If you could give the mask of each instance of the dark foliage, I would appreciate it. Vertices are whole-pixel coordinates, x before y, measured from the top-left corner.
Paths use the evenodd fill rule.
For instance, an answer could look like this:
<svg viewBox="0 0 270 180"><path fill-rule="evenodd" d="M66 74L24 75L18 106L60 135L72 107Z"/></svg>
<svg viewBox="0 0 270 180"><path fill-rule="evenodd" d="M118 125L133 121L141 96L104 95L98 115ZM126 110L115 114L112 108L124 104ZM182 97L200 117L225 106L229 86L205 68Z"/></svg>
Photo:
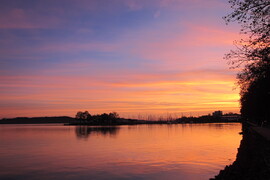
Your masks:
<svg viewBox="0 0 270 180"><path fill-rule="evenodd" d="M247 35L247 39L242 39L236 43L236 50L233 50L225 56L233 68L243 67L242 71L238 73L237 77L240 88L241 101L241 113L246 118L256 120L258 122L269 119L269 103L270 89L269 85L270 81L270 39L269 35L270 31L270 0L228 0L232 8L233 12L224 18L226 22L236 21L242 25L241 32Z"/></svg>
<svg viewBox="0 0 270 180"><path fill-rule="evenodd" d="M93 116L87 111L83 112L79 111L76 115L76 119L78 119L79 123L82 124L105 124L109 125L112 124L116 124L118 119L119 119L119 114L115 112L112 112L108 114L106 113L94 115Z"/></svg>
<svg viewBox="0 0 270 180"><path fill-rule="evenodd" d="M229 62L237 67L243 63L252 61L269 61L269 55L270 49L269 45L270 39L269 33L270 33L270 0L229 0L229 2L233 11L232 13L224 17L225 21L228 23L234 21L236 21L242 25L241 32L247 35L247 38L235 42L237 47L236 50L232 50L226 57L229 61Z"/></svg>
<svg viewBox="0 0 270 180"><path fill-rule="evenodd" d="M270 70L269 72L270 67L268 64L268 70L265 70L265 76L262 76L254 81L251 82L248 87L246 91L242 92L241 97L241 103L242 107L241 110L241 114L247 119L254 120L258 122L260 124L264 121L265 121L269 120L270 116Z"/></svg>

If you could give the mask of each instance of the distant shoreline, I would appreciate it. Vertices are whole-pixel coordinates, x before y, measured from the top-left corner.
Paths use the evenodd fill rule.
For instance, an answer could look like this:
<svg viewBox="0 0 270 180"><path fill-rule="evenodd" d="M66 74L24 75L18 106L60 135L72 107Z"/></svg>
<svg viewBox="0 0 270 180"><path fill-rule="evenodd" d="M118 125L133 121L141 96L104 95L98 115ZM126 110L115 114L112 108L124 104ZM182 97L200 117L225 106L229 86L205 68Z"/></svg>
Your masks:
<svg viewBox="0 0 270 180"><path fill-rule="evenodd" d="M203 121L198 118L193 118L192 120L188 121L171 120L169 121L164 120L162 121L155 121L131 119L118 118L114 123L108 123L88 122L78 122L78 119L66 116L61 116L57 117L35 117L31 118L25 117L12 118L8 119L4 119L0 120L0 124L60 124L74 126L84 125L91 126L98 126L119 125L130 125L151 124L189 124L210 123L238 123L242 121L236 121L216 120L212 120L214 119L208 120L203 120Z"/></svg>

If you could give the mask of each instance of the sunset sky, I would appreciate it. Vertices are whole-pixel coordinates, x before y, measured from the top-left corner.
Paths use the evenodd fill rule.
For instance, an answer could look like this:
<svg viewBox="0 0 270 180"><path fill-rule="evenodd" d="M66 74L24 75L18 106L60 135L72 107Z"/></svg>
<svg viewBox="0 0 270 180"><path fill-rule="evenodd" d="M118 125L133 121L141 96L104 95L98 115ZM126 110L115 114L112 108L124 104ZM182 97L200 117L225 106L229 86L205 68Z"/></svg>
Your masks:
<svg viewBox="0 0 270 180"><path fill-rule="evenodd" d="M150 115L159 116L169 114L174 116L187 115L195 116L210 113L216 110L221 110L225 112L239 112L238 91L235 87L235 78L236 70L230 69L223 57L229 50L234 48L233 41L239 39L239 27L234 24L226 26L222 18L231 11L230 6L226 0L9 0L0 0L0 118L9 117L57 116L62 115L75 116L76 112L87 110L92 114L115 111L123 117L134 118Z"/></svg>

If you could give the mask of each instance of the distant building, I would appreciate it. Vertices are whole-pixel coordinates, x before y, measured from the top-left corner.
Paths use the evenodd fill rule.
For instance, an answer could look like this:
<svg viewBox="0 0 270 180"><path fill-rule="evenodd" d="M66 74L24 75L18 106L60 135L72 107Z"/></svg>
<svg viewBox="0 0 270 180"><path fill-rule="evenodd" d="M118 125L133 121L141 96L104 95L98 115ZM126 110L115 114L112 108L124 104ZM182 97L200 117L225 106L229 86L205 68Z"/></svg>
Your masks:
<svg viewBox="0 0 270 180"><path fill-rule="evenodd" d="M214 111L212 114L212 116L216 117L220 117L224 114L223 113L222 111Z"/></svg>

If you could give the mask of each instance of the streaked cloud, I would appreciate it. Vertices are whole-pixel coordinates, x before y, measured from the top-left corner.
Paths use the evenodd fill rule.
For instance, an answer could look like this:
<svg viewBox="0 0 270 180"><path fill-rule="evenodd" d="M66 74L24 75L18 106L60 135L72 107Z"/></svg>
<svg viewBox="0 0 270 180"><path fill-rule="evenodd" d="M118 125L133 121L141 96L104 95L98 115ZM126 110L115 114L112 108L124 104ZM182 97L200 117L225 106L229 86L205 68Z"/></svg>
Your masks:
<svg viewBox="0 0 270 180"><path fill-rule="evenodd" d="M77 111L86 109L93 113L116 111L126 117L134 117L140 114L161 114L172 113L180 115L182 113L195 115L208 113L215 110L238 111L238 90L233 90L236 71L228 69L226 62L222 60L223 54L227 52L238 37L235 29L226 27L221 18L222 14L226 14L227 5L222 1L210 0L206 1L198 0L187 1L167 0L150 0L146 1L130 0L117 0L89 1L85 0L33 1L22 1L5 2L0 9L0 84L1 108L0 113L2 117L57 115L68 115L73 116Z"/></svg>

